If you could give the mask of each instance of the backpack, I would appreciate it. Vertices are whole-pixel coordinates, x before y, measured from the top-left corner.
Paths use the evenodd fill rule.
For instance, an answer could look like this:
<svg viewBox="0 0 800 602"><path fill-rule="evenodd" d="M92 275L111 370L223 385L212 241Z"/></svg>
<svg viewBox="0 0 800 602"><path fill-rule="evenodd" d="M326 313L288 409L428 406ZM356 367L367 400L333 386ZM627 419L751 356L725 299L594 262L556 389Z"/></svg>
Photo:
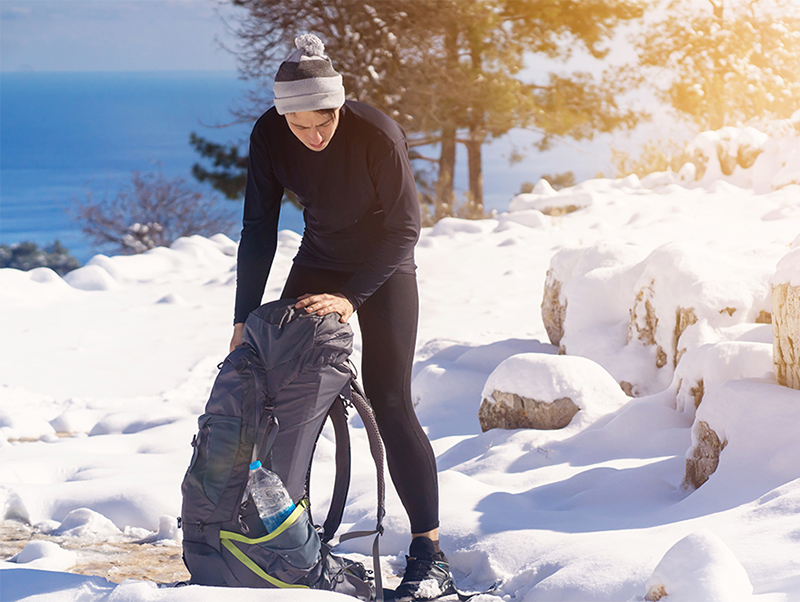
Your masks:
<svg viewBox="0 0 800 602"><path fill-rule="evenodd" d="M383 450L373 412L356 380L349 358L353 337L350 325L340 323L338 313L321 316L294 309L295 299L267 303L247 316L242 343L224 359L203 413L198 420L199 431L192 441L193 455L182 484L183 505L179 522L183 531L183 558L193 585L324 589L353 595L363 600L383 600L377 540L383 531L384 501ZM352 405L364 423L377 473L378 504L376 529L343 534L338 541L374 534L372 573L360 563L332 554L330 543L341 522L350 481L350 445L346 410ZM276 530L268 534L246 489L250 461L258 460L281 478L297 507ZM331 419L336 440L336 477L329 511L322 527L314 527L309 499L310 470L315 446L327 417Z"/></svg>

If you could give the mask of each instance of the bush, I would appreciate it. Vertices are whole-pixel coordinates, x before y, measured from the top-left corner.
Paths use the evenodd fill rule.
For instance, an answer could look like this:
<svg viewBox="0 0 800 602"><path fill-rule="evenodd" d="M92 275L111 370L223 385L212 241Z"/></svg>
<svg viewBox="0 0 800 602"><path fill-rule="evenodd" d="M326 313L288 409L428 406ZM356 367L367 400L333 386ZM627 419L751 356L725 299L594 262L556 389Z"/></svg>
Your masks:
<svg viewBox="0 0 800 602"><path fill-rule="evenodd" d="M612 149L612 161L617 173L617 177L624 177L633 174L641 178L651 173L665 171L671 171L677 173L682 166L691 159L685 151L686 143L670 139L666 140L652 140L646 143L635 157L630 154L621 150Z"/></svg>
<svg viewBox="0 0 800 602"><path fill-rule="evenodd" d="M207 198L200 192L190 188L182 178L166 180L161 173L141 175L139 171L133 171L131 179L131 188L122 190L112 199L96 200L91 192L86 192L86 202L75 201L75 218L80 224L82 230L94 243L105 246L112 246L114 250L122 254L138 254L158 246L167 246L180 237L194 235L210 236L219 232L228 233L233 228L235 220L215 207L213 198Z"/></svg>
<svg viewBox="0 0 800 602"><path fill-rule="evenodd" d="M569 171L557 174L543 174L541 178L548 182L554 190L559 190L571 187L576 184L576 178L574 172Z"/></svg>
<svg viewBox="0 0 800 602"><path fill-rule="evenodd" d="M52 269L61 276L74 269L81 267L81 263L57 240L42 249L35 243L27 241L12 245L0 245L0 268L12 268L27 271L35 268L44 267Z"/></svg>

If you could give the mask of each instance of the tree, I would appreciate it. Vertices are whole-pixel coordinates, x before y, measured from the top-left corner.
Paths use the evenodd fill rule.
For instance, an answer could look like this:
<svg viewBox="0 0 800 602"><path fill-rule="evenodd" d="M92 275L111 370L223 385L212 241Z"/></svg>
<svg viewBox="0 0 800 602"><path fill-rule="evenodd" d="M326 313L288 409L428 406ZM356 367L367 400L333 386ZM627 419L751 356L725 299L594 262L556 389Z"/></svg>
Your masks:
<svg viewBox="0 0 800 602"><path fill-rule="evenodd" d="M532 128L543 134L539 147L545 149L554 136L569 136L576 139L591 138L596 133L634 125L641 115L617 107L615 98L622 90L617 83L609 81L599 83L586 73L548 74L546 82L527 84L516 78L523 66L525 53L543 53L551 58L568 59L579 46L598 59L604 57L609 50L605 46L619 23L640 17L645 3L637 1L576 0L483 0L479 2L450 0L436 2L442 11L439 36L444 39L443 68L428 70L435 74L448 74L436 89L436 95L447 116L441 129L442 156L440 167L440 183L451 187L442 191L445 199L452 196L451 171L454 161L453 140L462 143L468 148L469 192L468 214L472 217L483 217L482 147L484 143L517 127Z"/></svg>
<svg viewBox="0 0 800 602"><path fill-rule="evenodd" d="M240 200L246 184L247 154L241 154L238 145L231 144L225 145L211 142L193 132L190 135L190 143L201 156L212 161L212 168L208 169L197 163L192 166L192 175L200 182L207 182L216 190L222 193L229 200Z"/></svg>
<svg viewBox="0 0 800 602"><path fill-rule="evenodd" d="M197 234L207 236L222 232L230 232L234 225L234 220L213 206L213 199L206 199L202 193L188 187L182 178L167 180L160 173L142 175L137 171L133 171L131 179L132 188L120 190L114 198L96 200L91 191L87 192L85 202L76 201L75 218L81 225L82 230L95 244L108 245L123 254L141 253L157 246L167 246L180 237Z"/></svg>
<svg viewBox="0 0 800 602"><path fill-rule="evenodd" d="M435 219L455 212L454 180L456 145L462 143L468 150L470 192L466 212L473 217L483 217L482 146L515 127L531 127L543 134L542 148L556 135L590 139L595 133L633 125L639 116L616 105L619 85L595 81L586 74L551 74L545 81L527 85L517 79L526 52L538 52L554 58L568 58L577 46L600 58L608 51L605 47L619 23L640 17L646 0L380 0L367 4L359 0L231 0L248 12L231 24L241 43L237 52L241 75L260 82L256 90L268 90L279 63L288 55L295 34L308 31L319 34L343 79L348 97L370 103L393 117L408 131L411 149L438 144L439 158L427 157L414 150L411 157L437 165ZM251 112L239 111L238 116L250 121L266 108L269 100L264 94L250 94Z"/></svg>
<svg viewBox="0 0 800 602"><path fill-rule="evenodd" d="M638 42L639 64L650 71L663 76L655 78L661 98L701 129L715 129L763 116L788 117L800 104L800 7L797 3L786 0L705 0L705 10L697 9L697 3L686 0L672 0L667 8L667 16L649 27Z"/></svg>
<svg viewBox="0 0 800 602"><path fill-rule="evenodd" d="M50 268L61 276L75 269L81 267L81 263L57 240L42 249L34 242L26 241L12 245L0 245L0 268L11 268L26 271L41 267Z"/></svg>

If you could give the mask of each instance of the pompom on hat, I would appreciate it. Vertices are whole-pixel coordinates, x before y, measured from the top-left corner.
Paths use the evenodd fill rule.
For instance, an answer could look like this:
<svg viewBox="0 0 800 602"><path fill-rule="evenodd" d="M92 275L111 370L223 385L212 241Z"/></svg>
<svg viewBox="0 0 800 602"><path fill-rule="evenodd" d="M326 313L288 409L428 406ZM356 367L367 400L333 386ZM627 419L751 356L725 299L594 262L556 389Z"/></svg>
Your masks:
<svg viewBox="0 0 800 602"><path fill-rule="evenodd" d="M324 53L324 44L315 34L305 34L296 38L294 42L296 48L280 66L276 75L273 89L274 93L274 102L277 112L281 115L297 112L312 111L323 109L338 109L344 104L345 96L341 75L335 71L330 60Z"/></svg>

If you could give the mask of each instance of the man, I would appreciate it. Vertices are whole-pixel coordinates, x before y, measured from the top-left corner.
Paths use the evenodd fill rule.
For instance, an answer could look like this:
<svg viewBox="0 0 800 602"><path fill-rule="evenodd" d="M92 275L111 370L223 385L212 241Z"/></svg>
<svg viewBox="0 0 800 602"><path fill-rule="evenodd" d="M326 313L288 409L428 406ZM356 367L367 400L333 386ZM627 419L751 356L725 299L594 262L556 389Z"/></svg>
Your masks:
<svg viewBox="0 0 800 602"><path fill-rule="evenodd" d="M385 447L390 475L411 522L412 539L405 574L395 596L399 600L423 600L437 597L452 587L447 559L439 548L438 486L435 456L413 410L410 387L418 317L418 297L413 250L419 236L420 218L417 194L405 134L397 123L373 107L345 99L341 75L334 70L319 38L308 33L294 40L297 48L280 66L274 84L275 105L257 120L251 138L242 235L238 255L236 306L231 349L240 343L245 320L250 311L259 307L276 248L280 204L285 188L295 193L304 210L305 231L281 298L298 298L296 308L323 315L337 312L344 323L357 311L362 337L362 374L365 391L372 403Z"/></svg>

